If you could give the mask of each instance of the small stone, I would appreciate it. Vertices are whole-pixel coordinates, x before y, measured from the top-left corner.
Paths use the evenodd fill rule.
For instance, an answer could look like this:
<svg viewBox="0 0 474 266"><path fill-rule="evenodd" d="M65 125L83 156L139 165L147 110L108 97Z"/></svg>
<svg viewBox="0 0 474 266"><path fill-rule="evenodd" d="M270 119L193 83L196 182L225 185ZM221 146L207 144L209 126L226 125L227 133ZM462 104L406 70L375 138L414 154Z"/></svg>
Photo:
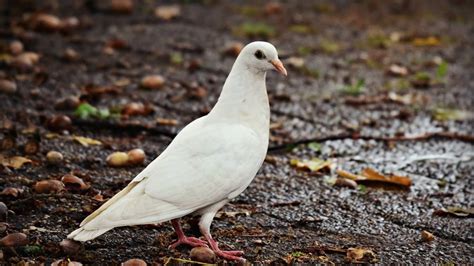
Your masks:
<svg viewBox="0 0 474 266"><path fill-rule="evenodd" d="M189 95L194 99L202 99L206 97L207 96L207 92L206 88L205 88L201 86L196 86L192 88L191 89Z"/></svg>
<svg viewBox="0 0 474 266"><path fill-rule="evenodd" d="M35 53L31 52L24 52L12 59L11 65L17 69L22 71L26 71L32 69L35 64L39 61L39 55Z"/></svg>
<svg viewBox="0 0 474 266"><path fill-rule="evenodd" d="M216 256L214 252L210 249L206 247L196 247L192 249L190 253L190 256L192 260L206 263L214 263L216 260Z"/></svg>
<svg viewBox="0 0 474 266"><path fill-rule="evenodd" d="M14 55L17 55L22 53L24 49L22 42L15 40L16 41L12 41L9 46L10 53Z"/></svg>
<svg viewBox="0 0 474 266"><path fill-rule="evenodd" d="M54 193L64 190L64 185L61 181L57 180L41 180L43 181L39 181L35 184L34 189L37 193L43 194Z"/></svg>
<svg viewBox="0 0 474 266"><path fill-rule="evenodd" d="M79 253L82 249L83 247L81 243L70 239L64 239L59 244L63 252L68 255L73 255Z"/></svg>
<svg viewBox="0 0 474 266"><path fill-rule="evenodd" d="M70 174L66 174L60 179L68 190L75 190L77 191L82 190L86 190L90 188L91 187L87 184L80 178L74 175Z"/></svg>
<svg viewBox="0 0 474 266"><path fill-rule="evenodd" d="M421 233L421 237L422 241L426 242L430 242L434 240L435 240L435 236L431 233L425 230L424 229Z"/></svg>
<svg viewBox="0 0 474 266"><path fill-rule="evenodd" d="M165 82L165 78L160 75L150 75L143 77L141 81L141 87L148 89L157 89L162 88Z"/></svg>
<svg viewBox="0 0 474 266"><path fill-rule="evenodd" d="M9 234L1 239L0 240L0 245L6 247L11 247L24 246L28 244L28 239L26 235L22 233L11 233L13 234Z"/></svg>
<svg viewBox="0 0 474 266"><path fill-rule="evenodd" d="M15 82L3 79L1 80L0 81L0 93L4 93L11 94L15 93L17 90L17 86Z"/></svg>
<svg viewBox="0 0 474 266"><path fill-rule="evenodd" d="M106 161L109 166L116 167L120 167L124 166L128 164L128 157L127 153L123 152L115 152L111 154L106 158Z"/></svg>
<svg viewBox="0 0 474 266"><path fill-rule="evenodd" d="M270 2L265 5L264 9L265 14L269 15L282 13L283 9L281 4L277 2Z"/></svg>
<svg viewBox="0 0 474 266"><path fill-rule="evenodd" d="M141 149L137 149L139 148L131 150L127 153L128 157L128 162L133 165L139 165L144 163L146 155L145 156L145 152Z"/></svg>
<svg viewBox="0 0 474 266"><path fill-rule="evenodd" d="M57 17L53 15L47 14L40 14L35 17L34 23L34 27L37 29L43 30L52 31L60 30L62 27L62 21Z"/></svg>
<svg viewBox="0 0 474 266"><path fill-rule="evenodd" d="M144 260L138 259L130 259L128 260L123 263L122 262L122 266L146 266L147 264Z"/></svg>
<svg viewBox="0 0 474 266"><path fill-rule="evenodd" d="M53 164L51 165L56 165L60 164L63 160L63 156L60 152L54 151L49 151L46 156L48 163Z"/></svg>
<svg viewBox="0 0 474 266"><path fill-rule="evenodd" d="M68 260L70 259L59 259L61 260L57 260L51 263L51 266L82 266L83 264L79 262Z"/></svg>
<svg viewBox="0 0 474 266"><path fill-rule="evenodd" d="M2 202L0 202L0 222L5 222L7 221L8 213L8 207Z"/></svg>

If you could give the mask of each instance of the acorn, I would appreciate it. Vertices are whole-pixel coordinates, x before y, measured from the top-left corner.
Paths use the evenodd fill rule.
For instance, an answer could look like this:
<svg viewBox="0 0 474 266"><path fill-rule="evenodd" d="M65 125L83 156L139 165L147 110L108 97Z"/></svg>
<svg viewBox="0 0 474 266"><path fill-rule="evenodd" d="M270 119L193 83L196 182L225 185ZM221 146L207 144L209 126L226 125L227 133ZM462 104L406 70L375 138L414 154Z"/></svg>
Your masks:
<svg viewBox="0 0 474 266"><path fill-rule="evenodd" d="M138 259L130 259L121 264L123 266L146 266L147 264L144 260Z"/></svg>
<svg viewBox="0 0 474 266"><path fill-rule="evenodd" d="M13 55L17 55L23 52L24 47L23 46L22 42L21 42L17 40L13 40L9 45L9 49L11 54Z"/></svg>
<svg viewBox="0 0 474 266"><path fill-rule="evenodd" d="M128 157L128 162L133 165L138 165L143 164L144 161L146 156L144 151L141 149L137 149L139 148L131 150L127 153Z"/></svg>
<svg viewBox="0 0 474 266"><path fill-rule="evenodd" d="M68 116L64 115L55 115L47 121L47 127L54 131L61 131L66 130L71 128L72 122L70 118Z"/></svg>
<svg viewBox="0 0 474 266"><path fill-rule="evenodd" d="M1 239L0 240L0 246L9 247L24 246L28 244L28 239L26 235L22 233L11 233L13 234L9 234Z"/></svg>
<svg viewBox="0 0 474 266"><path fill-rule="evenodd" d="M162 88L165 82L165 80L163 76L159 75L149 75L144 77L143 77L141 81L141 87L148 89L158 89Z"/></svg>
<svg viewBox="0 0 474 266"><path fill-rule="evenodd" d="M115 152L111 154L106 158L106 161L109 166L115 167L119 167L127 165L129 157L128 157L127 153L123 152Z"/></svg>
<svg viewBox="0 0 474 266"><path fill-rule="evenodd" d="M65 174L61 179L61 180L67 189L72 190L86 190L90 188L91 187L87 184L80 178L74 175L70 174Z"/></svg>
<svg viewBox="0 0 474 266"><path fill-rule="evenodd" d="M17 90L17 86L15 82L3 79L1 79L0 82L0 93L12 94L16 92Z"/></svg>
<svg viewBox="0 0 474 266"><path fill-rule="evenodd" d="M57 180L41 180L43 181L39 181L34 185L34 189L37 193L46 194L54 192L55 193L64 190L64 185L61 181Z"/></svg>
<svg viewBox="0 0 474 266"><path fill-rule="evenodd" d="M190 253L190 256L192 260L206 263L214 263L216 260L216 256L214 252L210 249L206 247L196 247L192 249Z"/></svg>
<svg viewBox="0 0 474 266"><path fill-rule="evenodd" d="M47 160L49 164L56 165L60 164L63 160L64 159L62 154L60 152L54 151L49 151L46 156Z"/></svg>
<svg viewBox="0 0 474 266"><path fill-rule="evenodd" d="M75 96L69 96L58 100L55 104L55 108L59 110L72 110L77 108L80 104L81 103L79 97Z"/></svg>
<svg viewBox="0 0 474 266"><path fill-rule="evenodd" d="M79 253L82 249L83 247L81 243L80 242L69 239L64 239L59 244L63 252L68 255L73 255Z"/></svg>

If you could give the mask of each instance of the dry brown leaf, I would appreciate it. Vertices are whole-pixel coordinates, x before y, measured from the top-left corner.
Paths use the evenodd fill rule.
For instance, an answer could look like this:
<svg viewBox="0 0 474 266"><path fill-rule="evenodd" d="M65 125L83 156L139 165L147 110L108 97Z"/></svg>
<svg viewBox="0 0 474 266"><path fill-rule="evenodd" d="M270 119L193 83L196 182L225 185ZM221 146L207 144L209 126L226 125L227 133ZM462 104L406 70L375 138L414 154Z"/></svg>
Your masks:
<svg viewBox="0 0 474 266"><path fill-rule="evenodd" d="M434 211L433 215L443 216L447 216L451 215L452 216L464 218L464 217L468 218L469 217L474 217L474 208L470 208L452 207L448 207L446 208L442 208L435 211Z"/></svg>
<svg viewBox="0 0 474 266"><path fill-rule="evenodd" d="M238 215L249 216L251 215L251 212L247 210L243 210L239 211L235 211L219 212L214 216L219 219L220 218L225 217L234 218Z"/></svg>
<svg viewBox="0 0 474 266"><path fill-rule="evenodd" d="M440 39L436 37L432 36L428 37L426 37L424 38L420 37L416 38L413 39L412 44L416 46L439 46L441 43Z"/></svg>
<svg viewBox="0 0 474 266"><path fill-rule="evenodd" d="M434 240L435 238L433 234L425 230L424 229L421 233L421 239L426 242L430 242Z"/></svg>
<svg viewBox="0 0 474 266"><path fill-rule="evenodd" d="M22 166L27 163L31 163L33 162L29 159L25 157L20 156L16 156L10 157L8 158L1 155L0 156L0 164L1 164L5 167L9 167L14 169L18 169L22 167Z"/></svg>
<svg viewBox="0 0 474 266"><path fill-rule="evenodd" d="M78 136L73 136L72 139L77 142L86 147L89 147L91 145L102 145L102 143L101 141L86 137Z"/></svg>
<svg viewBox="0 0 474 266"><path fill-rule="evenodd" d="M391 175L385 176L381 174L370 168L365 168L359 175L353 174L349 172L339 169L336 171L340 176L354 180L359 182L364 181L372 181L386 183L393 184L405 187L410 187L412 183L410 178L403 176Z"/></svg>
<svg viewBox="0 0 474 266"><path fill-rule="evenodd" d="M375 254L372 250L363 248L349 248L348 250L347 248L346 259L347 261L355 263L364 262L376 262L377 260Z"/></svg>
<svg viewBox="0 0 474 266"><path fill-rule="evenodd" d="M290 162L291 165L299 169L306 170L313 172L317 172L323 169L327 168L329 169L332 163L330 160L323 160L316 158L312 158L314 159L301 161L297 159L292 159Z"/></svg>
<svg viewBox="0 0 474 266"><path fill-rule="evenodd" d="M161 125L170 126L174 126L178 124L178 121L175 119L159 118L158 118L155 120L157 124Z"/></svg>

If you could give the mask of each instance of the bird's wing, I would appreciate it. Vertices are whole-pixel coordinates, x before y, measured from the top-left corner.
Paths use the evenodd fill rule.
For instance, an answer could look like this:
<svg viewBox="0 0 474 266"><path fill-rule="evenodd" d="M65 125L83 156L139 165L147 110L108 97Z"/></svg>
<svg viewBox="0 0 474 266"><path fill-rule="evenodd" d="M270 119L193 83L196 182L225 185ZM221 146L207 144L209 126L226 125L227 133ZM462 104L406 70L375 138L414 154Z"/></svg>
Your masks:
<svg viewBox="0 0 474 266"><path fill-rule="evenodd" d="M96 217L84 225L87 230L138 224L155 223L180 217L227 198L233 192L248 184L260 167L262 156L261 152L251 152L262 144L262 139L252 130L244 126L235 124L207 124L202 121L184 128L164 152L140 173L129 186L135 184L131 190L112 203Z"/></svg>

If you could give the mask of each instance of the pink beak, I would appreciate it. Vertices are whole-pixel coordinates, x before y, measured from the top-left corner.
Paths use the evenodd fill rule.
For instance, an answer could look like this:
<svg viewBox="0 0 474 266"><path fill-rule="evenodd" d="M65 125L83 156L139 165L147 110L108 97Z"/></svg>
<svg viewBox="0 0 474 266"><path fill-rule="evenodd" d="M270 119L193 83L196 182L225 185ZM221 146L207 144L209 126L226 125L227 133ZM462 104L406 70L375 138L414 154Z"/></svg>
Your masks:
<svg viewBox="0 0 474 266"><path fill-rule="evenodd" d="M276 60L271 60L270 63L274 66L277 71L285 76L287 76L287 71L280 60L278 59L274 59Z"/></svg>

